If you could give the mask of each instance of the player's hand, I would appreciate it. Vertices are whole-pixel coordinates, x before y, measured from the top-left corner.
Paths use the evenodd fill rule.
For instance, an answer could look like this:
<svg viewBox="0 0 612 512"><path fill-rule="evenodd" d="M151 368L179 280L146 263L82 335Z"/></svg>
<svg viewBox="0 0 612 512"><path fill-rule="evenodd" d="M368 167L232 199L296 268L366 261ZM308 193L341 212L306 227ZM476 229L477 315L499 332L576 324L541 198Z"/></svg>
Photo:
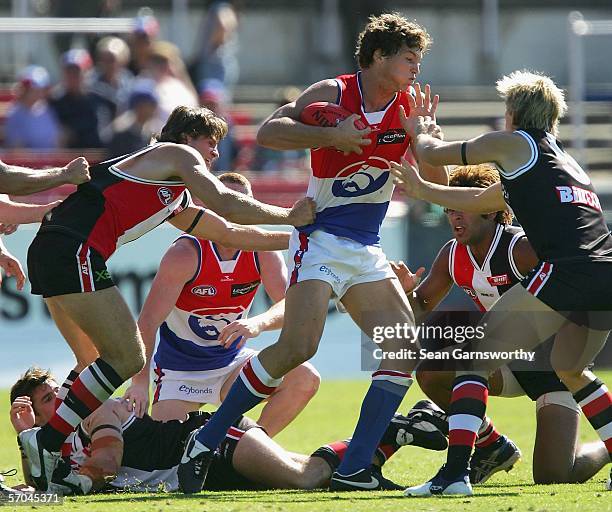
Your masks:
<svg viewBox="0 0 612 512"><path fill-rule="evenodd" d="M124 394L124 399L128 408L133 410L135 414L138 418L142 418L148 411L149 407L149 389L148 378L146 382L140 382L136 381L136 383L132 377L132 382Z"/></svg>
<svg viewBox="0 0 612 512"><path fill-rule="evenodd" d="M308 225L314 223L316 212L316 203L312 198L306 197L296 202L291 209L288 216L289 224L296 227Z"/></svg>
<svg viewBox="0 0 612 512"><path fill-rule="evenodd" d="M0 223L0 235L9 235L15 232L17 229L19 225L17 224L6 224Z"/></svg>
<svg viewBox="0 0 612 512"><path fill-rule="evenodd" d="M421 178L417 167L404 158L402 156L401 163L391 162L390 172L395 178L395 182L402 190L408 196L416 199L420 199L420 192L425 183L422 178Z"/></svg>
<svg viewBox="0 0 612 512"><path fill-rule="evenodd" d="M22 267L19 261L11 254L5 250L4 251L0 250L0 269L4 269L6 276L12 276L16 278L17 282L17 290L22 291L26 278ZM0 285L2 282L2 275L0 271Z"/></svg>
<svg viewBox="0 0 612 512"><path fill-rule="evenodd" d="M234 321L221 330L218 340L220 344L227 349L240 337L242 337L236 348L240 349L244 346L249 338L257 337L261 332L261 326L258 322L251 319L242 319Z"/></svg>
<svg viewBox="0 0 612 512"><path fill-rule="evenodd" d="M435 115L439 101L439 96L435 95L432 101L431 97L431 93L429 85L425 85L425 94L422 93L420 83L415 84L415 97L408 93L407 97L409 106L409 111L407 115L403 106L400 106L399 118L402 126L406 132L412 139L421 134L429 134L438 138L442 138L442 131L436 123Z"/></svg>
<svg viewBox="0 0 612 512"><path fill-rule="evenodd" d="M16 432L19 433L23 431L34 427L35 421L35 414L32 406L31 399L27 396L20 396L15 399L11 405L10 412L10 420Z"/></svg>
<svg viewBox="0 0 612 512"><path fill-rule="evenodd" d="M403 261L397 262L391 261L390 264L392 269L398 278L403 289L406 293L410 293L419 285L422 276L425 271L425 267L419 267L415 273L412 273Z"/></svg>
<svg viewBox="0 0 612 512"><path fill-rule="evenodd" d="M83 157L78 157L67 164L64 169L64 173L66 178L67 183L78 185L86 182L90 180L89 167L87 160Z"/></svg>
<svg viewBox="0 0 612 512"><path fill-rule="evenodd" d="M372 143L369 135L373 129L367 127L360 129L355 126L355 121L361 118L358 114L352 114L337 125L331 145L346 155L351 153L362 154L362 146L366 146Z"/></svg>

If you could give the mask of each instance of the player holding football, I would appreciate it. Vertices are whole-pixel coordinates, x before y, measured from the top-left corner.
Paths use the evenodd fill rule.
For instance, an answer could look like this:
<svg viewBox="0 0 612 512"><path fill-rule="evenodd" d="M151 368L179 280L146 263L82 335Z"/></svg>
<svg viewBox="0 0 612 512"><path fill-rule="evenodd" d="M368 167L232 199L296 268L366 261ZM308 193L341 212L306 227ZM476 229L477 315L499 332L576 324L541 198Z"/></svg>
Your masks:
<svg viewBox="0 0 612 512"><path fill-rule="evenodd" d="M379 233L393 190L393 181L389 173L390 162L399 159L408 149L409 140L400 123L399 107L408 108L409 88L414 84L423 54L429 47L430 37L422 27L395 14L372 16L358 40L356 53L360 69L358 73L321 81L311 86L294 102L279 108L261 126L256 139L261 145L279 150L311 148L313 174L307 192L317 203L316 222L293 232L289 252L291 262L283 329L277 343L266 348L246 364L214 417L188 441L179 471L179 480L183 492L192 493L201 490L213 454L232 423L241 415L269 396L280 385L283 376L316 353L325 322L330 297L340 301L364 333L371 336L374 328L382 323L413 324L414 320L410 306L379 244ZM331 479L331 490L370 490L382 488L382 483L370 473L370 462L380 438L411 384L411 361L385 360L372 377L372 383L363 402L359 420L346 456ZM315 102L335 102L354 114L335 127L310 126L299 121L303 108ZM421 114L435 109L439 98L431 99L428 86L423 97L417 85L416 100L411 108ZM446 168L425 166L423 171L429 179L447 184ZM409 339L389 339L380 346L384 351L409 345ZM355 127L356 119L367 125L362 129Z"/></svg>
<svg viewBox="0 0 612 512"><path fill-rule="evenodd" d="M515 284L521 281L537 263L537 258L522 229L511 225L512 217L508 210L482 214L447 209L446 213L454 238L443 246L432 265L431 270L421 284L403 263L393 266L409 298L417 319L435 309L454 284L462 288L481 312L489 310L497 300ZM488 378L489 394L493 396L511 397L527 395L536 403L537 427L533 458L533 476L535 483L565 483L586 481L600 470L609 460L605 445L601 442L578 444L580 408L549 365L550 351L546 346L543 351L538 350L532 363L513 362L496 370ZM470 480L472 484L483 483L495 472L510 469L520 456L520 452L511 440L497 431L489 417L486 416L478 432L475 449L470 461ZM416 374L420 388L438 405L448 411L455 371L442 371L435 361L429 367L424 360ZM498 172L489 164L455 167L450 177L450 186L484 188L499 182Z"/></svg>
<svg viewBox="0 0 612 512"><path fill-rule="evenodd" d="M413 136L416 155L432 164L473 164L494 161L500 172L501 182L484 189L457 187L441 187L423 180L408 162L393 165L394 172L410 195L456 210L480 213L503 210L509 205L521 224L540 261L533 271L521 282L503 295L481 321L486 330L485 339L469 349L496 352L531 348L555 334L551 364L605 445L612 461L612 396L603 382L585 368L604 346L612 324L610 290L612 286L612 236L604 219L600 203L589 177L555 137L559 121L567 109L563 93L549 77L525 71L516 71L498 81L497 88L506 105L506 130L484 134L472 140L447 143L436 138L439 128L431 116L420 116L411 111L402 117L402 126ZM468 472L469 458L485 412L488 393L487 376L500 362L494 359L474 369L459 372L454 384L449 411L449 448L447 462L433 479L420 486L407 489L406 495L457 494L472 495Z"/></svg>
<svg viewBox="0 0 612 512"><path fill-rule="evenodd" d="M120 245L136 239L166 221L183 231L227 245L252 250L279 250L288 246L288 234L231 224L210 210L217 211L233 221L250 223L308 225L314 217L312 200L302 199L291 210L264 204L226 188L208 172L209 159L203 158L202 153L216 152L216 144L227 132L227 124L206 108L177 107L169 117L156 143L134 153L103 162L91 168L91 181L79 186L76 191L46 216L28 251L28 268L33 294L42 295L60 331L77 333L74 351L78 353L80 341L88 340L99 356L75 377L65 398L47 424L41 428L29 429L19 434L21 445L29 461L31 474L40 489L46 489L64 439L126 380L143 368L144 348L136 323L106 267L106 261ZM195 207L191 200L190 191L212 210Z"/></svg>

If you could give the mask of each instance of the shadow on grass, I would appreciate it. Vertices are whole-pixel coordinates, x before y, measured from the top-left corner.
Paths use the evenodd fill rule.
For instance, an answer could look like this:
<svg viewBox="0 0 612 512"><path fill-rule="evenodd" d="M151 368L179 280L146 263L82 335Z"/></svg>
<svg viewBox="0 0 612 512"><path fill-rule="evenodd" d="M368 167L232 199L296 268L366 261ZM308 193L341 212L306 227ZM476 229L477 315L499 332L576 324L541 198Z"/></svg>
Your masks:
<svg viewBox="0 0 612 512"><path fill-rule="evenodd" d="M213 492L189 495L177 493L168 493L153 495L144 495L124 493L109 495L90 501L98 503L115 503L128 501L137 502L155 502L179 499L183 500L209 502L279 503L306 503L377 500L385 499L390 500L402 500L409 501L420 500L424 498L407 498L400 492L396 493L384 492L353 492L338 494L316 491L282 490L281 491L241 492ZM433 497L434 499L457 500L476 499L480 497L515 497L521 494L517 492L486 492L479 492L473 496L449 496Z"/></svg>

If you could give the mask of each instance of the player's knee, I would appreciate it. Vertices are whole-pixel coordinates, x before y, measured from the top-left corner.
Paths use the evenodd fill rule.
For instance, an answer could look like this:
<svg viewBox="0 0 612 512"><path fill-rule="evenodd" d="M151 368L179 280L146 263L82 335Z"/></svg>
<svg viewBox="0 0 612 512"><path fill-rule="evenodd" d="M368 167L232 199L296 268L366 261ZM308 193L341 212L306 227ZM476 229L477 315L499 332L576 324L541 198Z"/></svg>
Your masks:
<svg viewBox="0 0 612 512"><path fill-rule="evenodd" d="M435 387L437 378L436 376L436 372L430 371L418 371L414 374L421 390L427 394L427 392Z"/></svg>
<svg viewBox="0 0 612 512"><path fill-rule="evenodd" d="M301 364L297 369L299 372L297 381L299 382L300 393L304 399L309 400L315 395L319 388L321 379L320 375L316 369L312 364L306 362Z"/></svg>
<svg viewBox="0 0 612 512"><path fill-rule="evenodd" d="M554 368L555 371L560 380L570 389L574 389L583 387L583 377L585 370L581 369L573 369L561 368L563 369Z"/></svg>

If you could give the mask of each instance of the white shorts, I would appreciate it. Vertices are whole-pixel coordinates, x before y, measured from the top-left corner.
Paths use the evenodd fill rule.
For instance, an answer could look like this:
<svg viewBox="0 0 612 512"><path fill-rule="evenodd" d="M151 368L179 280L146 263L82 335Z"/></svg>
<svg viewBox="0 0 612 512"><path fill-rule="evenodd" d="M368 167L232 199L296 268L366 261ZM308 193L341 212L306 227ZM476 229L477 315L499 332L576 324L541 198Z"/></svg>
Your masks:
<svg viewBox="0 0 612 512"><path fill-rule="evenodd" d="M165 400L179 400L204 404L221 405L220 395L221 389L226 380L236 369L241 367L252 357L259 352L248 348L243 348L228 366L212 370L198 371L175 371L156 367L154 384L155 388L153 403Z"/></svg>
<svg viewBox="0 0 612 512"><path fill-rule="evenodd" d="M365 245L350 239L333 235L321 230L314 231L311 235L304 235L294 230L290 239L288 255L288 267L290 271L289 286L296 283L314 279L326 282L331 286L336 300L340 300L350 287L360 283L373 282L396 277L381 247L377 246Z"/></svg>

